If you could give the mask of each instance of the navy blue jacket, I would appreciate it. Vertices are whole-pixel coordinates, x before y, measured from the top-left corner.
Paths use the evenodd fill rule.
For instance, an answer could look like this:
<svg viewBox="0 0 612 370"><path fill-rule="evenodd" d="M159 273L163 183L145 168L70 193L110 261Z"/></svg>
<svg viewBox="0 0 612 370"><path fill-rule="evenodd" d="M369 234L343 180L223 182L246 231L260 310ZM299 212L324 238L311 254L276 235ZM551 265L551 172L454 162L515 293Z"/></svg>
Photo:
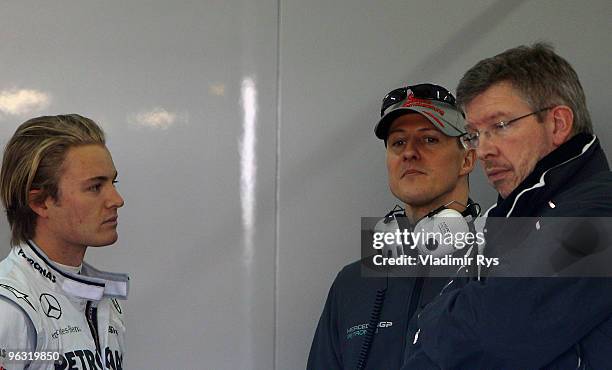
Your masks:
<svg viewBox="0 0 612 370"><path fill-rule="evenodd" d="M483 282L469 282L443 294L425 307L418 318L419 340L407 349L403 369L612 369L612 278L574 278L551 277L527 278L489 277ZM505 199L499 199L497 204L488 214L486 229L491 229L485 250L486 255L528 255L523 261L551 269L551 276L560 271L555 268L567 266L583 258L603 256L609 264L609 253L569 253L564 238L548 238L545 245L535 242L539 235L535 227L512 233L495 230L496 217L612 217L612 177L607 160L596 138L591 135L579 134L541 160L531 174ZM494 267L489 270L490 276L498 275ZM599 246L609 252L612 245Z"/></svg>
<svg viewBox="0 0 612 370"><path fill-rule="evenodd" d="M344 267L338 274L331 287L312 343L307 366L307 370L325 370L356 369L362 346L378 292L384 290L384 298L377 331L373 339L365 369L399 369L402 363L404 350L408 340L412 341L412 337L408 332L408 320L427 303L437 296L448 279L444 278L402 277L381 278L375 277L362 277L361 272L362 262L358 261Z"/></svg>

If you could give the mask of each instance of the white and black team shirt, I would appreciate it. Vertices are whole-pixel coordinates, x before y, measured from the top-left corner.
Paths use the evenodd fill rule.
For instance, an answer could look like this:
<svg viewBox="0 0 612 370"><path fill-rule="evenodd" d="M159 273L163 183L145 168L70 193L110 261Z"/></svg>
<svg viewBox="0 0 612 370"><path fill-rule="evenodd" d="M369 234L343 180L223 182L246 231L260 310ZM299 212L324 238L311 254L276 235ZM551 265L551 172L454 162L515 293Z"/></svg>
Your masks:
<svg viewBox="0 0 612 370"><path fill-rule="evenodd" d="M79 274L52 261L30 240L27 244L14 247L7 258L0 262L0 369L123 369L125 350L125 332L124 313L118 299L127 299L129 280L128 275L100 271L84 263ZM30 357L39 356L43 353L55 353L56 361L11 361L8 354L18 352L26 353Z"/></svg>

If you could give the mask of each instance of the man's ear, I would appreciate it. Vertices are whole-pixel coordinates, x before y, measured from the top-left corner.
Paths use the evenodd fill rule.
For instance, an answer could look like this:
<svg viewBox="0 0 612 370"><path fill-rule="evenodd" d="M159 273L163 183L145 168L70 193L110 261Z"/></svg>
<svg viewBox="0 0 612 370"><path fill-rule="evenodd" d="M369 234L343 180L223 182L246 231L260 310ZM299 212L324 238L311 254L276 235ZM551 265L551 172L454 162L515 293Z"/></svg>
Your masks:
<svg viewBox="0 0 612 370"><path fill-rule="evenodd" d="M461 176L471 173L474 168L476 160L476 153L474 149L466 149L468 150L464 150L464 156L462 166L460 173Z"/></svg>
<svg viewBox="0 0 612 370"><path fill-rule="evenodd" d="M43 191L39 189L32 189L29 193L28 205L39 217L46 218L48 217L48 205L47 201L51 198L49 196L43 197Z"/></svg>
<svg viewBox="0 0 612 370"><path fill-rule="evenodd" d="M564 105L560 105L553 108L552 109L553 129L552 134L552 138L553 144L557 147L566 142L570 137L572 132L573 126L574 117L572 109L569 107Z"/></svg>

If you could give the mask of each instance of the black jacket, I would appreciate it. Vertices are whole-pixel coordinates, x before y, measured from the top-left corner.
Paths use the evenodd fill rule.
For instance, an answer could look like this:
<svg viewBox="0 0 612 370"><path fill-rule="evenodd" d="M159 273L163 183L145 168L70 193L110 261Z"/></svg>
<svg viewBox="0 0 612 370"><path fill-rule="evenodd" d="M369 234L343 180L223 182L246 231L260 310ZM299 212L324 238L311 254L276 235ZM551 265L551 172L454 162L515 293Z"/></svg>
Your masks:
<svg viewBox="0 0 612 370"><path fill-rule="evenodd" d="M325 370L356 369L369 322L372 314L377 309L382 309L376 334L373 339L365 369L398 369L401 365L406 341L413 339L408 333L408 323L410 318L437 295L448 280L447 278L399 277L384 278L372 277L362 277L361 271L362 261L358 261L344 267L338 274L331 287L315 333L308 360L307 370ZM377 298L384 294L380 307L375 307Z"/></svg>
<svg viewBox="0 0 612 370"><path fill-rule="evenodd" d="M424 309L418 319L419 339L408 351L403 369L609 369L612 365L612 278L579 278L551 277L527 278L489 277L483 282L470 282L439 297ZM549 269L550 275L559 274L567 267L585 258L596 257L609 259L612 244L608 240L594 253L568 253L566 238L549 238L540 244L539 224L526 222L522 230L509 230L499 225L499 217L539 217L549 217L558 220L568 217L612 217L612 176L605 156L596 137L581 133L541 160L531 174L505 199L499 199L496 206L489 211L486 229L490 229L485 250L486 255L515 258L519 256L534 269ZM489 275L494 276L507 267L489 270Z"/></svg>
<svg viewBox="0 0 612 370"><path fill-rule="evenodd" d="M440 294L448 282L447 276L443 268L437 271L438 275L434 274L432 270L420 266L416 277L415 270L408 271L401 269L382 269L373 265L371 256L346 266L340 271L330 289L313 341L308 361L307 370L358 369L399 369L403 360L405 347L412 342L417 329L415 318L424 306ZM475 233L474 217L480 212L480 207L468 198L469 207L462 213L469 228ZM409 225L403 213L395 210L388 215L394 214L400 228L412 229L414 225ZM463 272L468 280L471 273ZM419 254L415 249L408 253ZM368 248L361 253L369 253ZM450 271L457 272L454 266Z"/></svg>

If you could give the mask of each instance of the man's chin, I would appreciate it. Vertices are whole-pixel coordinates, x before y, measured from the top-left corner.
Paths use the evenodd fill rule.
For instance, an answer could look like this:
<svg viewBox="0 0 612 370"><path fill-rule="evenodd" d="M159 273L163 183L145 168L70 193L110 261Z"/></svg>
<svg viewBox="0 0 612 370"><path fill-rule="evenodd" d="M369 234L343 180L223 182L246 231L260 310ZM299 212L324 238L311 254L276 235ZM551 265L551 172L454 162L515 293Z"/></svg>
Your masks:
<svg viewBox="0 0 612 370"><path fill-rule="evenodd" d="M414 194L404 194L402 197L398 197L404 204L409 205L413 207L419 207L424 206L432 202L432 197L424 197L422 193L418 195Z"/></svg>
<svg viewBox="0 0 612 370"><path fill-rule="evenodd" d="M514 189L508 184L504 182L497 182L499 183L495 183L491 184L502 198L505 199L511 194Z"/></svg>
<svg viewBox="0 0 612 370"><path fill-rule="evenodd" d="M115 235L110 237L97 240L94 241L88 244L91 247L101 247L113 245L118 239L118 235Z"/></svg>
<svg viewBox="0 0 612 370"><path fill-rule="evenodd" d="M507 176L497 179L492 179L489 177L487 178L488 182L499 194L503 199L506 199L518 185L515 180L514 176L511 177Z"/></svg>

